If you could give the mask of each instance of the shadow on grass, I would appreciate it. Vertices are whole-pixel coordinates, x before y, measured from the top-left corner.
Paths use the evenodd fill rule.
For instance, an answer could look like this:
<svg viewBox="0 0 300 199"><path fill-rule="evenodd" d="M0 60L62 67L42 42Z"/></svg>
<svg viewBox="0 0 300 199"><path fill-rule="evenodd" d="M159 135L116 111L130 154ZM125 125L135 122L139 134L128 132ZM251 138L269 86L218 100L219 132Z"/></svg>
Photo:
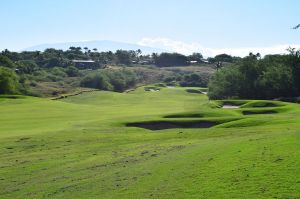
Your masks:
<svg viewBox="0 0 300 199"><path fill-rule="evenodd" d="M249 111L243 111L242 114L244 115L248 115L263 114L276 114L277 112L273 110L269 110L257 111L251 111L247 110Z"/></svg>

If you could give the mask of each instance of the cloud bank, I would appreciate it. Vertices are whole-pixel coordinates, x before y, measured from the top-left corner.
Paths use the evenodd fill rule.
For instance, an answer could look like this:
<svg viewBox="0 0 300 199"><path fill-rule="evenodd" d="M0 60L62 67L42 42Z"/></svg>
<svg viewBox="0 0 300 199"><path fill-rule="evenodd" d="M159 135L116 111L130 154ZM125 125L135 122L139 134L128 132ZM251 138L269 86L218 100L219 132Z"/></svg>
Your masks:
<svg viewBox="0 0 300 199"><path fill-rule="evenodd" d="M198 52L202 53L205 57L209 57L224 53L229 54L234 56L238 56L242 57L247 56L249 52L258 53L258 51L261 55L272 54L283 54L287 53L286 49L289 47L294 47L292 48L300 49L300 45L296 44L283 44L266 47L256 47L234 48L207 48L198 43L192 42L194 43L188 43L180 41L173 40L168 38L142 38L138 43L139 45L157 48L164 49L172 52L176 52L187 55L191 54L194 52Z"/></svg>

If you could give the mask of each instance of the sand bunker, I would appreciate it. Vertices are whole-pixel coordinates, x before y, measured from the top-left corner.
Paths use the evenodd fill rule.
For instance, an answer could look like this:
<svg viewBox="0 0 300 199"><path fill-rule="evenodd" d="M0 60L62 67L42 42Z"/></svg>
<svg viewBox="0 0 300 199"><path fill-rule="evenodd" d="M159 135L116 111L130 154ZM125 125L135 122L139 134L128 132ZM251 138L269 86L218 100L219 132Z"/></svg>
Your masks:
<svg viewBox="0 0 300 199"><path fill-rule="evenodd" d="M222 107L222 108L226 109L230 109L239 108L241 107L237 105L232 103L224 103Z"/></svg>
<svg viewBox="0 0 300 199"><path fill-rule="evenodd" d="M144 90L147 91L152 92L156 92L160 91L160 88L154 87L145 87Z"/></svg>
<svg viewBox="0 0 300 199"><path fill-rule="evenodd" d="M245 111L241 112L245 115L249 115L260 114L274 114L278 112L271 110L266 110L264 111Z"/></svg>
<svg viewBox="0 0 300 199"><path fill-rule="evenodd" d="M203 92L199 91L201 90L193 89L186 89L186 92L190 93L203 94Z"/></svg>
<svg viewBox="0 0 300 199"><path fill-rule="evenodd" d="M149 89L150 92L157 92L161 90L155 89Z"/></svg>
<svg viewBox="0 0 300 199"><path fill-rule="evenodd" d="M175 115L169 115L163 117L165 118L199 118L204 116L201 114L173 114Z"/></svg>
<svg viewBox="0 0 300 199"><path fill-rule="evenodd" d="M125 126L130 127L137 127L152 130L175 129L173 128L209 128L218 124L216 122L206 121L202 121L184 122L164 121L152 121L150 122L143 122L133 123L129 123Z"/></svg>

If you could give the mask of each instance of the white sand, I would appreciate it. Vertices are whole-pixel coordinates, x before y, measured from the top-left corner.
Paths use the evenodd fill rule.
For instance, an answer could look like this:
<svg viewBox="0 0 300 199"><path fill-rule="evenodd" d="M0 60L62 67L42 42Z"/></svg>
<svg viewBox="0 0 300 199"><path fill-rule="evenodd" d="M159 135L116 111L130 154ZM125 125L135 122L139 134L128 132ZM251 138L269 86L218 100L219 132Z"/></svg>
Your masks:
<svg viewBox="0 0 300 199"><path fill-rule="evenodd" d="M240 108L240 106L234 105L223 105L222 108L229 109Z"/></svg>

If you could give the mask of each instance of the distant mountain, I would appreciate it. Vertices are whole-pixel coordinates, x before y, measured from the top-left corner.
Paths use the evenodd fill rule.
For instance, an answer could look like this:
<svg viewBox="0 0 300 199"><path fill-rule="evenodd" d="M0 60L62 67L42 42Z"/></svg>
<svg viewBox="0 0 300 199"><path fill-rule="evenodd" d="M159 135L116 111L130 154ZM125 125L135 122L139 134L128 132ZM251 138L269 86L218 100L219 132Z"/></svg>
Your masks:
<svg viewBox="0 0 300 199"><path fill-rule="evenodd" d="M58 43L48 44L44 44L38 45L23 49L22 51L43 51L48 48L52 48L64 50L70 49L68 48L72 46L77 47L83 47L81 48L87 47L90 49L97 48L98 52L107 51L113 51L113 52L119 49L126 50L134 50L141 49L142 53L145 54L150 54L154 52L156 53L167 52L169 52L167 50L154 48L145 46L140 46L142 45L128 43L111 41L106 40L103 40L99 41L92 41L74 42Z"/></svg>

